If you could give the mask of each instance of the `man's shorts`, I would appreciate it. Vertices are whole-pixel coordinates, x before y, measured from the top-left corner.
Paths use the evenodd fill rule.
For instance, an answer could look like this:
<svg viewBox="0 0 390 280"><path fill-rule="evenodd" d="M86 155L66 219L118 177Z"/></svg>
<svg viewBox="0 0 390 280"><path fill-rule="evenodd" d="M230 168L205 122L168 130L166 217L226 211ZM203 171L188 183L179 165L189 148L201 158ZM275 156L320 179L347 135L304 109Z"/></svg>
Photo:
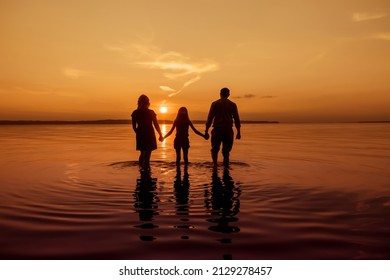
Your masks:
<svg viewBox="0 0 390 280"><path fill-rule="evenodd" d="M234 135L233 129L230 127L226 128L214 128L211 132L211 144L212 148L211 151L213 152L217 152L221 149L220 148L222 142L222 153L229 153L231 150L233 145Z"/></svg>

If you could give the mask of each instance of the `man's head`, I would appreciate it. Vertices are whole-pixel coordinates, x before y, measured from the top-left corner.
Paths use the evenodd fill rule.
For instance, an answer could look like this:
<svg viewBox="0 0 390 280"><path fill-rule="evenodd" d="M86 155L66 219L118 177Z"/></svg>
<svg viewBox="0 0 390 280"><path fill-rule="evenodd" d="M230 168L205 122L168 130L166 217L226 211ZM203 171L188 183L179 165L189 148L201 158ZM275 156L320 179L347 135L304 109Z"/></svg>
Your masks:
<svg viewBox="0 0 390 280"><path fill-rule="evenodd" d="M227 88L222 88L220 92L220 96L224 98L228 98L230 95L230 90Z"/></svg>

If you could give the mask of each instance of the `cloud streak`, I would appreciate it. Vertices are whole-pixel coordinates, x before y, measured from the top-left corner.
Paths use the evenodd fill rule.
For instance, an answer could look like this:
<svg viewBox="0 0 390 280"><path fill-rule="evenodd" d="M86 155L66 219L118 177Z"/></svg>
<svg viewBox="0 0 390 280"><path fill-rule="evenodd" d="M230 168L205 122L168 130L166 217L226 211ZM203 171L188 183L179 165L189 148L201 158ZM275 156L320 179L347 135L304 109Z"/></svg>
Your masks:
<svg viewBox="0 0 390 280"><path fill-rule="evenodd" d="M182 82L182 86L177 90L169 86L165 85L160 86L160 89L166 92L170 92L168 98L179 94L186 88L192 84L200 80L205 73L216 71L219 69L219 65L215 61L208 59L204 59L200 61L196 61L178 52L171 51L167 52L163 52L157 47L150 45L133 44L127 47L119 46L105 46L108 50L121 53L136 60L135 65L145 68L162 71L162 75L169 80L179 80Z"/></svg>
<svg viewBox="0 0 390 280"><path fill-rule="evenodd" d="M269 99L276 98L276 96L268 95L264 96L260 97L263 99Z"/></svg>
<svg viewBox="0 0 390 280"><path fill-rule="evenodd" d="M68 67L66 68L64 68L62 72L64 73L62 74L69 78L74 79L78 79L85 76L87 76L90 74L87 72L79 69Z"/></svg>
<svg viewBox="0 0 390 280"><path fill-rule="evenodd" d="M380 19L384 18L388 16L388 14L384 13L374 13L360 12L356 12L352 14L352 20L355 22L362 22L367 21Z"/></svg>
<svg viewBox="0 0 390 280"><path fill-rule="evenodd" d="M321 52L317 54L304 63L304 66L309 66L317 63L321 61L326 57L328 53L327 51L322 51L324 52Z"/></svg>
<svg viewBox="0 0 390 280"><path fill-rule="evenodd" d="M388 33L377 33L372 36L373 39L383 40L390 41L390 32L386 32Z"/></svg>
<svg viewBox="0 0 390 280"><path fill-rule="evenodd" d="M256 97L256 95L252 94L246 94L242 96L236 96L233 98L239 99L243 98L248 99Z"/></svg>
<svg viewBox="0 0 390 280"><path fill-rule="evenodd" d="M176 90L168 86L160 86L160 89L167 92L175 92Z"/></svg>

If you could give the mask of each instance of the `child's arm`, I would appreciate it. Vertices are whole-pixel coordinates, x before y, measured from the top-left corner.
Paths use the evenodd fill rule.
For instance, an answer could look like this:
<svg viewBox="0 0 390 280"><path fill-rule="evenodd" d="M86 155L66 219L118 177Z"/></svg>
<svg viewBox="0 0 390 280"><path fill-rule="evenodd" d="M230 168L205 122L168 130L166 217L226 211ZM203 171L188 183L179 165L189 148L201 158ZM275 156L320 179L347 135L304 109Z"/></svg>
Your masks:
<svg viewBox="0 0 390 280"><path fill-rule="evenodd" d="M206 139L206 135L203 134L196 129L193 125L191 121L190 122L189 124L191 128L197 135L201 136Z"/></svg>
<svg viewBox="0 0 390 280"><path fill-rule="evenodd" d="M164 139L170 136L173 132L176 126L176 123L174 122L172 127L168 133L164 136Z"/></svg>
<svg viewBox="0 0 390 280"><path fill-rule="evenodd" d="M153 118L153 123L155 128L157 131L159 135L159 141L161 141L161 143L164 139L162 135L162 133L156 117Z"/></svg>

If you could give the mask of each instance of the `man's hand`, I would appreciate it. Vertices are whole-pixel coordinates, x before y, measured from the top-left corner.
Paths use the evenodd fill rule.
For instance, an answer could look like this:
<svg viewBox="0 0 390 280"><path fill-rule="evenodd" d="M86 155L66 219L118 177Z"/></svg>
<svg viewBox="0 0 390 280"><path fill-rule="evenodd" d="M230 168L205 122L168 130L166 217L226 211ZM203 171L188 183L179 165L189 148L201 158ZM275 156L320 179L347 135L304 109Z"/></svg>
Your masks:
<svg viewBox="0 0 390 280"><path fill-rule="evenodd" d="M241 133L239 132L237 132L236 139L239 140L241 139Z"/></svg>
<svg viewBox="0 0 390 280"><path fill-rule="evenodd" d="M204 136L205 140L208 140L210 137L208 132L205 132Z"/></svg>

